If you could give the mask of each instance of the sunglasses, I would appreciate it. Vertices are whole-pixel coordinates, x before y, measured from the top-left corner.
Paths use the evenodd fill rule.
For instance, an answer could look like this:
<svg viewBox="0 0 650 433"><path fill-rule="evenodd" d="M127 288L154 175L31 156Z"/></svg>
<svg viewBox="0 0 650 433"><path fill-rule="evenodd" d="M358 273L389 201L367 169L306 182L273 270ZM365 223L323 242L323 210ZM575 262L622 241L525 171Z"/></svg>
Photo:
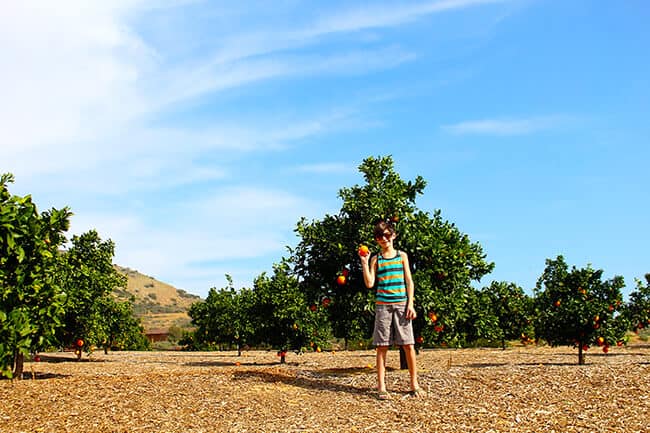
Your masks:
<svg viewBox="0 0 650 433"><path fill-rule="evenodd" d="M392 237L393 233L389 232L385 232L381 235L379 235L375 236L375 239L385 239L389 240Z"/></svg>

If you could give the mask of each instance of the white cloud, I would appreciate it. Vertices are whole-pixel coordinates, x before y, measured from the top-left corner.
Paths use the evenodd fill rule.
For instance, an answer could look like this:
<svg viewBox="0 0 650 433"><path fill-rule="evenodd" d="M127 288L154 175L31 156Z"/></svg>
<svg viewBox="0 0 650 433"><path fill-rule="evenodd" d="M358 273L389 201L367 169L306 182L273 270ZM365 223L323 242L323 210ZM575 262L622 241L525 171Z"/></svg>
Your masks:
<svg viewBox="0 0 650 433"><path fill-rule="evenodd" d="M209 99L218 105L225 90L241 88L272 79L317 76L359 75L393 68L417 58L409 48L354 33L363 30L399 26L429 14L484 4L488 0L453 0L332 10L317 16L308 10L297 24L289 26L257 16L236 25L214 26L191 33L175 25L181 14L175 9L194 2L181 0L163 2L128 0L106 2L25 0L5 3L0 14L0 51L4 65L0 70L0 130L1 172L13 171L22 189L72 206L74 234L96 227L102 237L114 239L117 246L116 262L173 281L197 281L198 276L232 266L242 273L255 267L246 260L274 255L277 259L299 216L321 214L320 204L283 191L253 186L219 187L238 168L236 163L252 152L284 151L309 138L352 127L364 122L349 101L328 101L319 107L288 113L266 113L224 117L216 110L199 121L180 117ZM297 168L304 173L339 173L352 168L336 163L318 163ZM195 52L179 41L172 50L164 42L184 38L202 47ZM162 24L154 30L147 27L149 14L160 14ZM202 186L192 194L170 197L171 190ZM218 14L222 6L204 3ZM166 196L160 203L149 196ZM346 38L346 45L332 35Z"/></svg>
<svg viewBox="0 0 650 433"><path fill-rule="evenodd" d="M307 164L301 165L295 168L298 172L319 174L335 174L349 172L354 172L357 168L345 163L340 163L334 162L330 163L322 162L324 163Z"/></svg>
<svg viewBox="0 0 650 433"><path fill-rule="evenodd" d="M351 32L375 28L392 27L412 22L428 15L478 6L486 4L501 3L509 0L436 0L421 3L407 2L398 6L394 4L369 3L358 9L349 9L323 18L313 25L313 28L306 33L315 36L319 36L330 33Z"/></svg>
<svg viewBox="0 0 650 433"><path fill-rule="evenodd" d="M122 9L105 7L100 3L77 2L57 3L27 1L6 3L0 16L0 50L5 60L0 71L0 91L4 102L0 104L0 116L3 120L0 132L4 139L3 150L10 150L40 147L68 140L78 141L96 136L98 124L107 127L116 119L123 119L143 109L143 102L133 90L141 71L150 62L151 54L141 40L119 21ZM93 119L91 125L86 124L89 117Z"/></svg>
<svg viewBox="0 0 650 433"><path fill-rule="evenodd" d="M182 281L185 289L197 293L206 293L209 287L222 283L224 274L229 273L237 278L237 286L250 286L253 278L271 266L274 260L279 260L284 251L299 216L317 212L319 204L280 190L250 187L232 187L218 189L197 199L180 199L174 202L159 205L149 213L140 212L139 208L116 209L108 212L80 211L72 219L71 233L78 234L95 228L104 239L111 238L116 244L115 262L169 282ZM251 266L259 258L265 258L266 267L262 268Z"/></svg>
<svg viewBox="0 0 650 433"><path fill-rule="evenodd" d="M470 121L465 121L454 124L441 126L443 130L453 134L463 135L470 134L498 135L502 136L517 135L523 135L556 128L563 126L570 120L564 116L544 116L540 117L502 119L486 119Z"/></svg>

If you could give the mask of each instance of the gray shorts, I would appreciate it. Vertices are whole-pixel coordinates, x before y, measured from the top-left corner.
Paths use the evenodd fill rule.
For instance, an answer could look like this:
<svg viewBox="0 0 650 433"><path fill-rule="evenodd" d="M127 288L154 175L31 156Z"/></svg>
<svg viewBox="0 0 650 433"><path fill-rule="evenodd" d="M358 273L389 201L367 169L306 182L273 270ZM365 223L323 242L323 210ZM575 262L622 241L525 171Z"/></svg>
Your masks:
<svg viewBox="0 0 650 433"><path fill-rule="evenodd" d="M375 320L373 336L373 345L377 346L404 345L414 345L414 339L412 325L412 321L406 318L406 304L394 304L392 305L380 304L375 305Z"/></svg>

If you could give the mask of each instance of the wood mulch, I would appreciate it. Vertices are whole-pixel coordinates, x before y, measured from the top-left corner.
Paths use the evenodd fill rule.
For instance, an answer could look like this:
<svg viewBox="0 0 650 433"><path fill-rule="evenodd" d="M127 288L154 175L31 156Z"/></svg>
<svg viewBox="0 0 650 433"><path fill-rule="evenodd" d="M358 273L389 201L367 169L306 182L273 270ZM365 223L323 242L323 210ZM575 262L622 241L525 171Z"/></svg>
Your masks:
<svg viewBox="0 0 650 433"><path fill-rule="evenodd" d="M399 369L399 356L396 350L390 351L387 380L392 400L378 401L375 391L374 350L300 354L288 353L287 364L280 365L274 352L250 351L239 357L233 352L135 352L95 353L77 363L71 353L41 354L42 361L25 363L26 381L0 380L0 432L401 432L650 432L650 346L640 343L626 347L615 347L606 355L594 347L587 352L586 365L577 366L577 352L569 348L515 347L504 350L494 349L424 350L417 356L420 382L428 394L422 398L414 398L408 395L408 373Z"/></svg>

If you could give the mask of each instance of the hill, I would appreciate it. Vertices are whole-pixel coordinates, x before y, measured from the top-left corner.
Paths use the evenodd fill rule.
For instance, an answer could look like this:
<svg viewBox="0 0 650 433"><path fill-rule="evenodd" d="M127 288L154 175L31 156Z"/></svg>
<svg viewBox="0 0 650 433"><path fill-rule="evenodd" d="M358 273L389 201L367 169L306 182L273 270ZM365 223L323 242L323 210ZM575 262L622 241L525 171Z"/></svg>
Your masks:
<svg viewBox="0 0 650 433"><path fill-rule="evenodd" d="M115 288L114 293L117 298L121 300L133 299L135 315L142 319L145 330L166 329L173 325L184 327L188 326L190 319L187 313L191 304L201 300L200 296L194 295L131 269L127 267L116 266L116 270L127 277L127 288Z"/></svg>

